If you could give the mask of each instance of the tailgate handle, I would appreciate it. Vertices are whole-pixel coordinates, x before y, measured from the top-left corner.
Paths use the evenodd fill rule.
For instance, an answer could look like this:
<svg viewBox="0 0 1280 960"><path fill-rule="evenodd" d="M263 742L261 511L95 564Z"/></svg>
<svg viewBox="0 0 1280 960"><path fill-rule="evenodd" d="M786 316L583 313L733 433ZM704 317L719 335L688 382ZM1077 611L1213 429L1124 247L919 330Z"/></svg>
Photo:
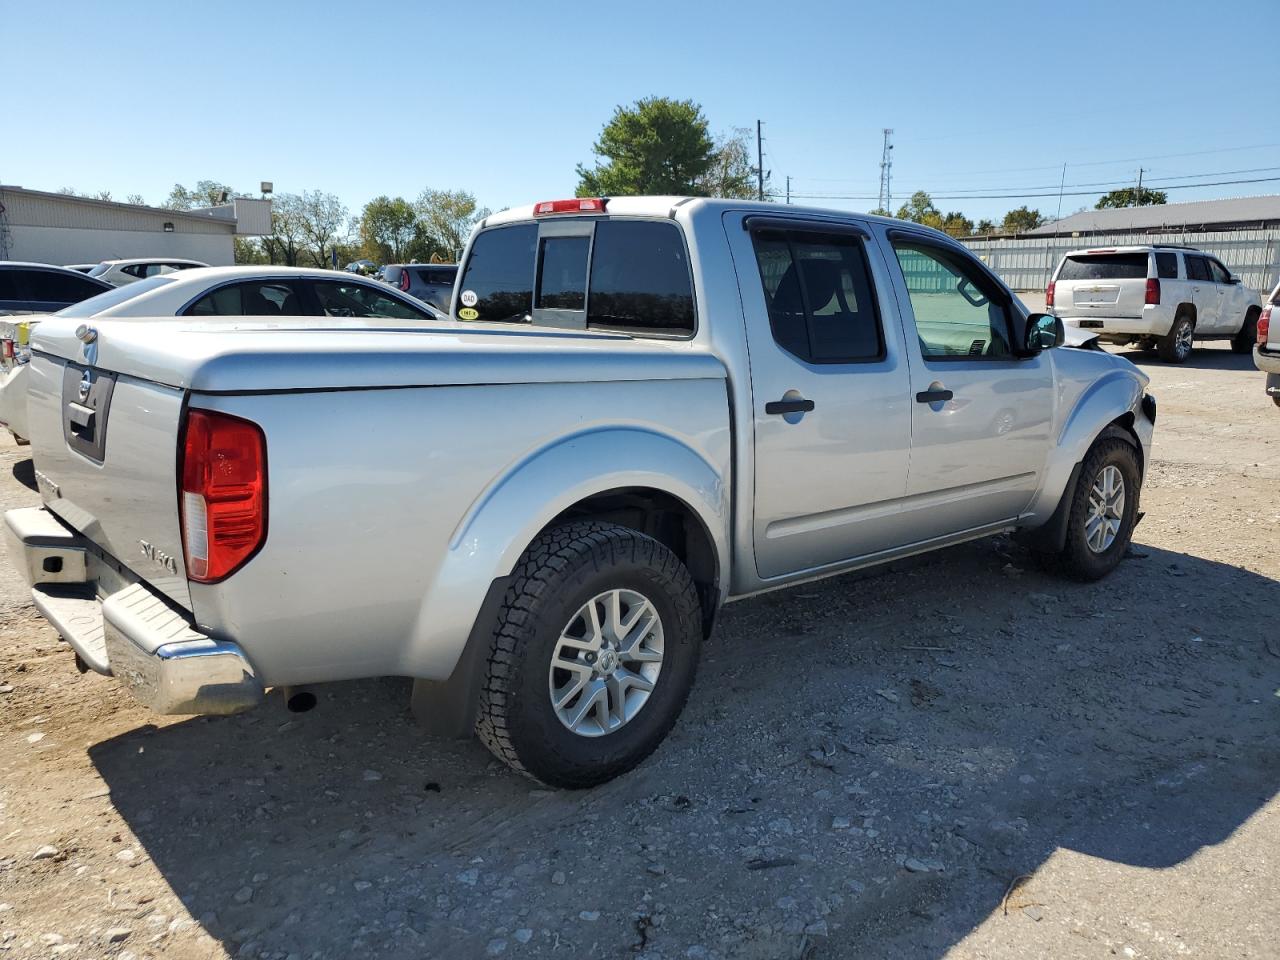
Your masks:
<svg viewBox="0 0 1280 960"><path fill-rule="evenodd" d="M77 432L93 433L96 413L93 409L74 402L68 405L68 421Z"/></svg>

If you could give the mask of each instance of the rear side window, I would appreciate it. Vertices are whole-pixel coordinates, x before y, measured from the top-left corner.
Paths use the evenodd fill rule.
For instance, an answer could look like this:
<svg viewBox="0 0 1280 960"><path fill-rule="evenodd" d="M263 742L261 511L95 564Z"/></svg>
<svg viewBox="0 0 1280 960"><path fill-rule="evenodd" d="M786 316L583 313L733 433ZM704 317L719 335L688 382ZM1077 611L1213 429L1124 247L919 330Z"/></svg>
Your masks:
<svg viewBox="0 0 1280 960"><path fill-rule="evenodd" d="M1157 270L1157 276L1162 279L1175 279L1178 277L1177 254L1169 252L1157 252L1155 255Z"/></svg>
<svg viewBox="0 0 1280 960"><path fill-rule="evenodd" d="M694 300L686 251L679 229L673 224L654 221L601 221L596 224L591 264L587 320L588 326L669 335L690 335L695 329Z"/></svg>
<svg viewBox="0 0 1280 960"><path fill-rule="evenodd" d="M1132 254L1099 254L1070 256L1065 259L1057 279L1062 281L1089 280L1146 279L1148 270L1148 256L1144 253Z"/></svg>
<svg viewBox="0 0 1280 960"><path fill-rule="evenodd" d="M94 283L75 273L63 274L50 271L36 270L27 275L28 294L32 301L50 302L67 304L81 301L103 292L101 284Z"/></svg>
<svg viewBox="0 0 1280 960"><path fill-rule="evenodd" d="M1206 260L1200 256L1186 255L1185 259L1187 268L1188 278L1192 280L1203 281L1209 281L1211 278L1208 264Z"/></svg>
<svg viewBox="0 0 1280 960"><path fill-rule="evenodd" d="M854 236L839 234L826 235L801 231L766 230L753 233L753 241L775 341L788 352L809 363L842 363L875 361L885 356L881 326L862 241Z"/></svg>
<svg viewBox="0 0 1280 960"><path fill-rule="evenodd" d="M278 281L252 281L222 287L209 293L187 309L186 316L300 316L308 314L301 300L291 284Z"/></svg>
<svg viewBox="0 0 1280 960"><path fill-rule="evenodd" d="M25 300L25 294L20 290L19 277L19 270L0 270L0 300Z"/></svg>
<svg viewBox="0 0 1280 960"><path fill-rule="evenodd" d="M528 320L532 302L536 247L538 230L537 223L524 223L487 230L477 235L473 243L461 284L461 310L474 310L475 316L460 314L460 318L496 322L518 322Z"/></svg>

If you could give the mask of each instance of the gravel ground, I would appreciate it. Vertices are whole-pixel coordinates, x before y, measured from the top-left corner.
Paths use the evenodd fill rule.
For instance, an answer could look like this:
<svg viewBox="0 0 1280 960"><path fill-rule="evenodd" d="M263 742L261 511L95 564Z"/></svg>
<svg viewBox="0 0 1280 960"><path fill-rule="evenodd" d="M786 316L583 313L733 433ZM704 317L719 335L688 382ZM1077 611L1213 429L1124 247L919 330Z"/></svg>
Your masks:
<svg viewBox="0 0 1280 960"><path fill-rule="evenodd" d="M314 712L290 716L279 702L228 720L150 717L103 677L77 674L69 651L35 614L8 560L0 556L0 956L145 958L556 957L773 958L1275 957L1280 950L1280 761L1277 757L1280 672L1280 417L1247 359L1213 348L1175 369L1131 354L1151 373L1161 412L1134 553L1109 580L1088 586L1054 580L1004 539L986 540L877 577L845 577L729 606L708 645L691 702L670 740L636 772L587 793L546 792L505 770L475 743L427 741L409 719L405 680L331 685ZM23 449L0 443L0 508L36 500L10 473L31 476Z"/></svg>

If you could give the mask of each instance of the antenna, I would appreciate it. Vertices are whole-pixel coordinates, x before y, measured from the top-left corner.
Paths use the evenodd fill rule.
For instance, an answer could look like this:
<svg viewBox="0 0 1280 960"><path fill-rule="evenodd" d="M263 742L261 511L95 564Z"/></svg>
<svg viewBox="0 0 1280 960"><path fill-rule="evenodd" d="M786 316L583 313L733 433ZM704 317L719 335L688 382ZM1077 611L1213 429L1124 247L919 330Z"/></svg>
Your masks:
<svg viewBox="0 0 1280 960"><path fill-rule="evenodd" d="M880 183L878 204L879 208L891 214L891 188L892 146L891 139L894 132L892 128L883 128L883 135L882 159L880 165Z"/></svg>

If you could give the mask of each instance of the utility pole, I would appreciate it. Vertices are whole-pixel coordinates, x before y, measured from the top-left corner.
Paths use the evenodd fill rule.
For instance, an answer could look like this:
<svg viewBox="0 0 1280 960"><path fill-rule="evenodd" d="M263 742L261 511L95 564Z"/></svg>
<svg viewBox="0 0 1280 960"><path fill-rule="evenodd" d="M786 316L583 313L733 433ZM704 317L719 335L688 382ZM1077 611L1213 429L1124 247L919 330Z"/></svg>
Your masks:
<svg viewBox="0 0 1280 960"><path fill-rule="evenodd" d="M789 205L791 202L791 175L787 175L786 180L786 203Z"/></svg>
<svg viewBox="0 0 1280 960"><path fill-rule="evenodd" d="M883 135L882 159L880 165L880 183L878 205L880 209L890 213L891 201L891 181L892 151L893 147L891 140L893 129L883 128Z"/></svg>
<svg viewBox="0 0 1280 960"><path fill-rule="evenodd" d="M763 178L764 176L762 154L762 121L757 119L757 166L758 188L758 200L764 201L764 189Z"/></svg>
<svg viewBox="0 0 1280 960"><path fill-rule="evenodd" d="M1133 206L1141 205L1142 177L1143 179L1144 168L1139 167L1137 178L1137 186L1134 198Z"/></svg>

